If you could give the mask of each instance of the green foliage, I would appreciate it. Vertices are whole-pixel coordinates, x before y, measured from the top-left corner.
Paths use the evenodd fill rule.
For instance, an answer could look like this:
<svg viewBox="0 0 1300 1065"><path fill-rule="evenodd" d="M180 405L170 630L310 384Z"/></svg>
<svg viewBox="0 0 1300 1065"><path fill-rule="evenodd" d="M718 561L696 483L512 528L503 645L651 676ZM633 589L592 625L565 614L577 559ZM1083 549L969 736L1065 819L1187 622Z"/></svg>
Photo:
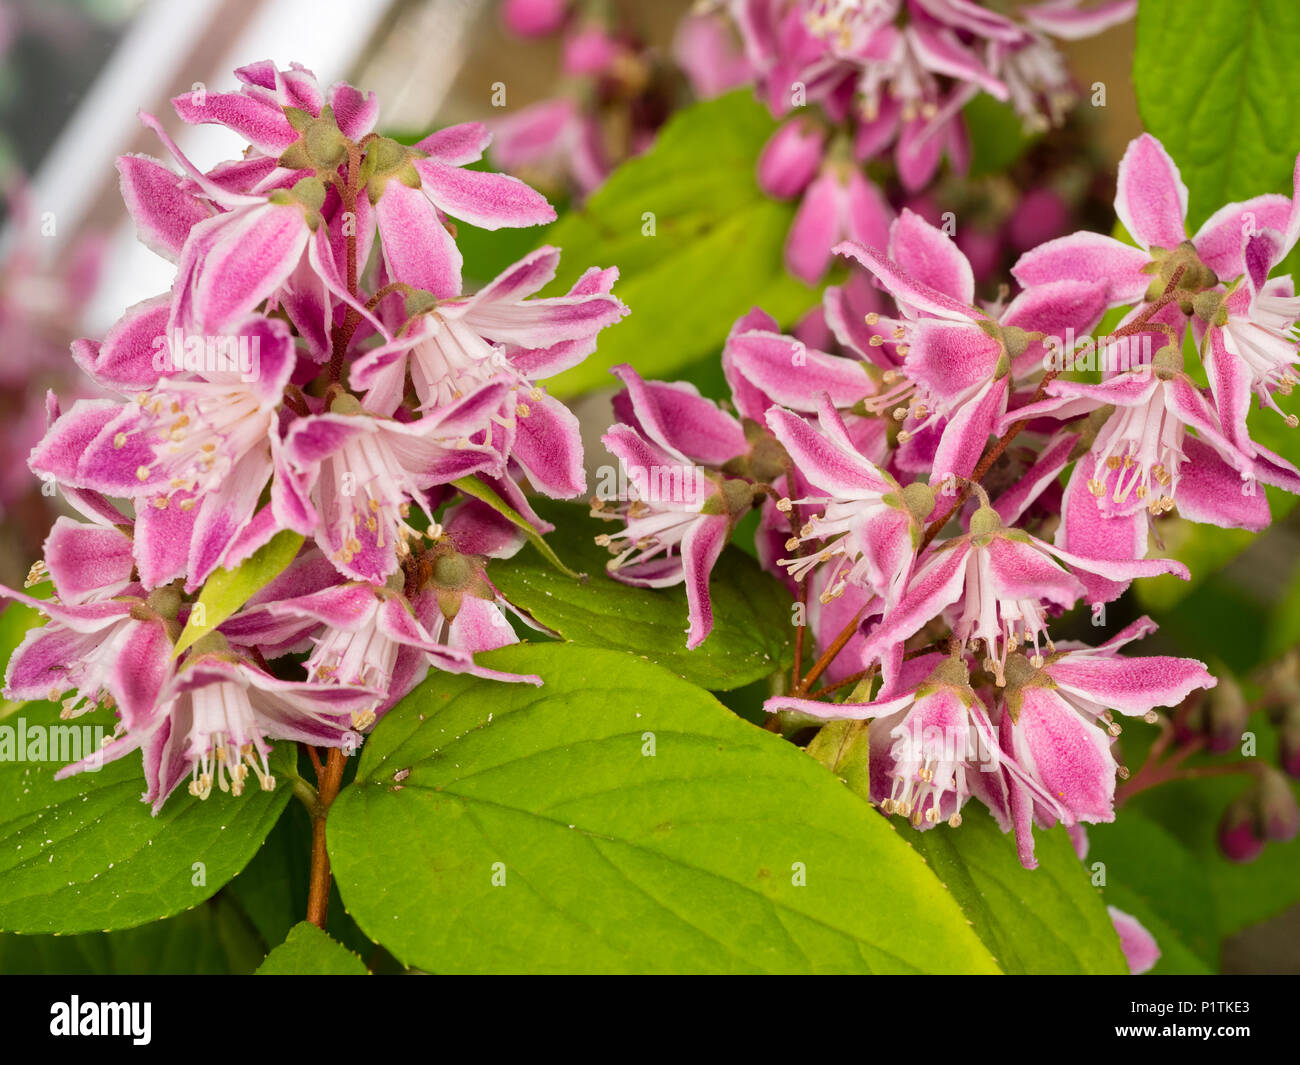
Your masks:
<svg viewBox="0 0 1300 1065"><path fill-rule="evenodd" d="M647 378L668 377L702 357L718 351L734 321L757 305L787 325L818 300L818 292L785 273L782 250L795 205L772 201L756 186L755 165L761 149L776 125L747 88L717 99L696 104L674 115L647 153L622 165L582 208L567 213L548 229L540 242L563 249L562 273L547 294L561 294L590 266L618 266L621 278L614 291L632 310L626 320L602 333L598 351L580 365L546 383L551 392L564 397L613 384L608 367L630 361Z"/></svg>
<svg viewBox="0 0 1300 1065"><path fill-rule="evenodd" d="M1035 852L1039 867L1031 871L1020 865L1013 842L979 806L970 803L963 812L963 823L954 830L942 825L924 832L905 830L906 835L961 906L1004 972L1016 974L1127 973L1128 969L1100 892L1094 888L1063 827L1035 832Z"/></svg>
<svg viewBox="0 0 1300 1065"><path fill-rule="evenodd" d="M239 798L217 792L203 802L179 788L156 818L140 799L143 782L139 757L131 753L96 770L55 782L54 773L67 758L50 760L49 740L44 761L0 760L0 925L0 931L74 933L128 928L190 909L211 896L249 862L289 800L290 789L284 775L295 746L277 743L270 763L281 784L269 794L254 788ZM16 729L21 718L25 731L61 726L112 731L115 719L104 710L62 723L55 705L31 702L3 723Z"/></svg>
<svg viewBox="0 0 1300 1065"><path fill-rule="evenodd" d="M360 958L314 925L304 921L294 926L283 943L274 949L257 969L259 975L367 975L367 970Z"/></svg>
<svg viewBox="0 0 1300 1065"><path fill-rule="evenodd" d="M233 570L219 569L210 576L201 591L194 610L178 639L173 653L177 656L205 634L211 632L232 615L258 591L281 573L293 560L304 541L304 537L288 529L278 533L266 544ZM197 623L200 615L204 623ZM197 610L203 608L201 616Z"/></svg>
<svg viewBox="0 0 1300 1065"><path fill-rule="evenodd" d="M589 646L626 650L649 658L687 680L711 690L729 690L754 682L790 665L793 659L790 595L782 585L736 548L728 548L715 568L711 585L714 632L695 650L686 650L687 607L684 587L649 589L627 586L606 575L607 551L594 543L594 536L610 530L610 524L589 515L587 508L574 504L539 503L538 514L557 525L552 538L566 545L566 555L589 576L580 584L558 573L530 550L507 562L490 565L489 575L507 599L568 641Z"/></svg>
<svg viewBox="0 0 1300 1065"><path fill-rule="evenodd" d="M955 903L889 824L802 752L731 715L708 694L630 655L569 645L515 646L481 657L494 668L541 675L542 688L461 677L435 676L386 715L365 745L356 782L339 795L328 822L329 851L344 899L362 928L406 964L437 972L991 972L997 969Z"/></svg>
<svg viewBox="0 0 1300 1065"><path fill-rule="evenodd" d="M1190 193L1190 225L1193 231L1220 205L1267 192L1289 193L1300 136L1293 117L1300 108L1300 68L1294 61L1294 46L1300 39L1300 8L1291 0L1238 0L1232 3L1191 4L1178 0L1140 0L1137 24L1137 44L1133 70L1140 112L1147 130L1160 139L1177 163Z"/></svg>

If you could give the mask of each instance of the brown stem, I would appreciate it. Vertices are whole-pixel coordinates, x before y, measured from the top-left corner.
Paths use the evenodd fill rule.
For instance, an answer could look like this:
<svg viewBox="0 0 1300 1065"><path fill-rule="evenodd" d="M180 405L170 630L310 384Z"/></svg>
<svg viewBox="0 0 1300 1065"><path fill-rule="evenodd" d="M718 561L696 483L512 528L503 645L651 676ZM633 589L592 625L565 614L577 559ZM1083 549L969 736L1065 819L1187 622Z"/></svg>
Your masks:
<svg viewBox="0 0 1300 1065"><path fill-rule="evenodd" d="M344 215L353 219L346 236L348 292L355 298L358 294L358 280L359 268L357 260L356 210L361 164L361 149L359 145L349 143L348 179L340 191ZM361 314L350 305L346 308L343 320L333 331L331 360L329 366L330 382L341 382L344 361L354 333L361 320Z"/></svg>
<svg viewBox="0 0 1300 1065"><path fill-rule="evenodd" d="M865 603L814 664L807 675L800 681L792 694L796 697L802 697L806 695L811 686L832 662L854 634L866 608Z"/></svg>
<svg viewBox="0 0 1300 1065"><path fill-rule="evenodd" d="M324 772L318 779L317 795L320 811L313 820L311 866L307 913L307 920L323 930L325 926L332 881L328 853L326 847L326 820L329 808L336 797L340 788L345 762L344 756L338 748L331 748Z"/></svg>

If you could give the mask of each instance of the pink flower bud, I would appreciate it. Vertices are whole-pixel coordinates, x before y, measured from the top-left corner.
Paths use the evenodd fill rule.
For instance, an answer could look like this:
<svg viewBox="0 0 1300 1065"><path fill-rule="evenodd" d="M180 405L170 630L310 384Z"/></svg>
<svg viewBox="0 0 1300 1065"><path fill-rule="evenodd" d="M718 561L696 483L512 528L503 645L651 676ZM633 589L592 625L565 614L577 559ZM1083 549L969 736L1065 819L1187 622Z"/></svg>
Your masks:
<svg viewBox="0 0 1300 1065"><path fill-rule="evenodd" d="M759 157L757 174L760 187L771 196L786 199L799 195L810 183L820 167L825 139L825 131L817 125L796 119L786 123L770 138Z"/></svg>
<svg viewBox="0 0 1300 1065"><path fill-rule="evenodd" d="M535 37L547 35L559 29L565 18L567 5L566 0L504 0L502 8L502 21L509 31L522 37Z"/></svg>
<svg viewBox="0 0 1300 1065"><path fill-rule="evenodd" d="M1242 796L1232 802L1225 811L1218 826L1218 841L1221 852L1231 861L1245 863L1252 861L1259 856L1263 848L1263 842L1256 828L1254 806L1248 796Z"/></svg>

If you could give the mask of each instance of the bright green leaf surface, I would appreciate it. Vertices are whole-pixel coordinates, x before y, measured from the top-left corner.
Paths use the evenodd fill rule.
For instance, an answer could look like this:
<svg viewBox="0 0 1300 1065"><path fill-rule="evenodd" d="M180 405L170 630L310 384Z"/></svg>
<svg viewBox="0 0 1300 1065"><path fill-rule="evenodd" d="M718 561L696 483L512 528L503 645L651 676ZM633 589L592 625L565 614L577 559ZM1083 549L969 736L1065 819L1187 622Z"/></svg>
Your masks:
<svg viewBox="0 0 1300 1065"><path fill-rule="evenodd" d="M818 300L818 292L787 275L783 262L783 247L795 205L769 200L758 188L754 174L758 154L776 125L748 88L720 98L696 104L672 117L649 152L622 165L581 209L566 214L548 229L540 242L563 249L561 275L547 294L562 293L587 268L617 266L621 277L614 290L632 311L626 319L602 333L597 352L578 366L546 383L550 392L565 396L615 384L607 368L629 361L646 377L667 377L704 355L718 351L734 321L757 305L787 325Z"/></svg>
<svg viewBox="0 0 1300 1065"><path fill-rule="evenodd" d="M278 533L266 544L233 570L217 570L209 577L200 594L189 621L177 641L173 655L178 655L204 635L210 632L231 616L260 589L269 583L291 563L304 541L303 536L288 530ZM200 605L203 609L202 613L197 612ZM203 624L197 623L202 616Z"/></svg>
<svg viewBox="0 0 1300 1065"><path fill-rule="evenodd" d="M1013 837L1001 833L993 819L972 803L963 811L963 823L955 830L943 825L924 832L905 829L906 837L927 860L937 876L953 894L1004 971L1018 974L1127 973L1127 966L1100 893L1093 886L1063 827L1035 832L1035 851L1039 866L1031 871L1020 866Z"/></svg>
<svg viewBox="0 0 1300 1065"><path fill-rule="evenodd" d="M1292 0L1239 0L1211 3L1188 3L1183 0L1143 0L1139 5L1134 75L1141 115L1147 130L1161 140L1178 165L1190 193L1190 226L1193 231L1219 206L1266 192L1289 193L1300 133L1294 117L1300 109L1300 66L1294 61L1300 42L1300 6Z"/></svg>
<svg viewBox="0 0 1300 1065"><path fill-rule="evenodd" d="M190 909L208 898L248 863L287 804L291 792L282 774L286 758L294 756L293 744L279 743L270 764L281 785L268 794L253 786L239 799L217 791L204 802L178 788L156 818L140 799L144 786L140 755L129 754L95 772L85 772L56 783L54 773L70 757L38 762L13 760L0 763L0 930L33 933L52 932L71 933L128 928ZM60 726L112 731L115 718L104 711L60 723L57 705L31 702L3 723L16 731L21 720L29 741L34 728Z"/></svg>
<svg viewBox="0 0 1300 1065"><path fill-rule="evenodd" d="M283 943L270 952L256 972L261 975L367 975L367 970L361 959L314 925L304 921L294 926Z"/></svg>
<svg viewBox="0 0 1300 1065"><path fill-rule="evenodd" d="M888 823L807 755L731 714L706 693L626 654L557 644L515 646L481 657L493 668L542 675L543 688L440 674L387 714L364 747L357 781L338 798L327 823L331 861L349 910L364 930L407 964L438 972L993 972L996 967L951 897Z"/></svg>
<svg viewBox="0 0 1300 1065"><path fill-rule="evenodd" d="M587 582L579 583L557 572L529 548L507 562L492 562L488 573L505 597L567 640L584 645L624 650L647 656L687 680L713 690L730 690L761 679L793 662L791 599L783 586L737 549L728 548L713 571L711 587L715 631L695 650L686 650L687 608L684 586L662 589L633 588L607 576L608 552L594 543L595 535L609 532L615 525L589 516L587 508L573 504L548 504L538 501L538 514L557 525L549 540L562 545L566 558L589 576Z"/></svg>

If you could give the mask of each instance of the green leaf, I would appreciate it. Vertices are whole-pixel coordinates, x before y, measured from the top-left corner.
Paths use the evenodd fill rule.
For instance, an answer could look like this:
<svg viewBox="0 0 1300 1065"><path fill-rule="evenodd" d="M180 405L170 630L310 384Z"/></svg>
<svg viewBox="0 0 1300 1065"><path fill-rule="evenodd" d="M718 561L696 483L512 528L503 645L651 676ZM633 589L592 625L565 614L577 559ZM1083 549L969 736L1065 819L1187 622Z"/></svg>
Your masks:
<svg viewBox="0 0 1300 1065"><path fill-rule="evenodd" d="M74 935L0 935L0 971L8 975L144 975L246 974L253 972L266 948L234 904L219 896L202 905L167 920L117 932Z"/></svg>
<svg viewBox="0 0 1300 1065"><path fill-rule="evenodd" d="M1256 860L1242 864L1224 858L1217 844L1217 824L1227 804L1249 787L1249 778L1243 774L1171 781L1137 795L1127 802L1118 816L1123 819L1133 813L1149 818L1186 849L1207 879L1213 895L1216 931L1221 938L1273 917L1300 901L1300 839L1282 843L1268 843ZM1252 716L1246 729L1256 737L1258 758L1267 763L1277 764L1277 735L1262 711ZM1191 768L1224 762L1222 758L1194 756L1185 763ZM1201 950L1196 939L1189 940L1191 947ZM1300 786L1293 784L1293 790L1300 799Z"/></svg>
<svg viewBox="0 0 1300 1065"><path fill-rule="evenodd" d="M563 249L562 273L548 293L561 294L590 266L618 266L621 278L614 291L632 311L624 321L602 333L598 350L583 363L547 382L548 391L563 397L615 383L607 371L613 365L629 361L646 377L667 377L705 355L717 353L734 321L757 305L787 325L818 301L818 292L786 274L782 250L795 205L769 200L756 185L755 168L759 153L776 126L749 88L683 109L670 120L648 152L623 164L582 208L562 216L539 241Z"/></svg>
<svg viewBox="0 0 1300 1065"><path fill-rule="evenodd" d="M1035 832L1035 853L1040 866L1033 871L1021 867L1012 837L1003 834L992 819L975 805L967 805L958 829L942 826L923 832L904 828L905 835L955 897L1000 965L1007 973L1071 974L1128 973L1127 965L1101 895L1092 884L1063 827Z"/></svg>
<svg viewBox="0 0 1300 1065"><path fill-rule="evenodd" d="M1126 805L1113 823L1088 826L1090 845L1087 863L1103 862L1106 881L1104 889L1106 900L1139 920L1156 939L1162 956L1153 972L1193 974L1218 971L1219 948L1217 905L1204 864L1169 832L1137 810Z"/></svg>
<svg viewBox="0 0 1300 1065"><path fill-rule="evenodd" d="M42 759L51 755L56 739L64 756L42 761L0 760L0 900L0 931L74 933L129 928L192 908L207 899L248 863L287 804L291 790L284 780L269 794L254 788L239 798L217 792L203 802L178 788L156 818L140 799L144 784L140 757L131 753L96 770L54 782L54 772L79 752L68 749L72 742L92 751L95 731L110 735L117 721L109 711L100 711L63 723L55 705L30 702L2 725L16 741L22 728L24 759L37 756L31 737L44 735ZM293 743L277 743L271 762L272 771L282 778L295 751Z"/></svg>
<svg viewBox="0 0 1300 1065"><path fill-rule="evenodd" d="M260 975L367 975L367 970L361 959L314 925L305 921L294 926L283 943L270 952L256 972Z"/></svg>
<svg viewBox="0 0 1300 1065"><path fill-rule="evenodd" d="M328 847L343 897L360 926L406 964L436 972L993 972L997 969L951 897L887 822L798 749L734 716L712 697L656 666L616 652L553 643L515 646L479 657L494 668L543 676L543 687L496 683L462 675L433 677L384 717L364 747L355 783L341 792L328 817Z"/></svg>
<svg viewBox="0 0 1300 1065"><path fill-rule="evenodd" d="M840 719L828 722L817 733L806 749L809 754L847 784L854 793L870 802L869 747L869 720Z"/></svg>
<svg viewBox="0 0 1300 1065"><path fill-rule="evenodd" d="M972 148L972 159L966 178L973 179L995 174L1004 174L1039 136L1029 137L1024 130L1024 122L1010 105L997 100L986 93L978 93L962 110Z"/></svg>
<svg viewBox="0 0 1300 1065"><path fill-rule="evenodd" d="M581 585L556 574L537 555L524 551L508 562L492 562L488 575L506 598L565 639L583 645L629 651L650 658L685 679L712 690L731 690L768 676L792 663L791 599L785 588L742 552L728 547L715 567L711 584L714 632L695 650L685 649L688 612L684 587L650 589L630 587L609 577L604 569L610 555L593 541L597 534L610 531L609 523L592 517L584 506L538 501L538 513L557 527L551 538L565 545L565 553L590 575Z"/></svg>
<svg viewBox="0 0 1300 1065"><path fill-rule="evenodd" d="M214 630L234 613L258 591L273 580L293 561L304 541L304 536L284 529L234 570L217 570L207 580L186 625L176 643L173 656L177 656L201 637ZM198 616L203 617L203 624L197 624ZM203 608L201 615L196 616L199 606Z"/></svg>
<svg viewBox="0 0 1300 1065"><path fill-rule="evenodd" d="M553 568L572 580L583 580L585 576L565 566L541 534L517 511L508 504L489 486L473 475L452 481L453 486L470 496L485 503L524 532L530 542Z"/></svg>
<svg viewBox="0 0 1300 1065"><path fill-rule="evenodd" d="M1189 227L1193 231L1221 205L1267 192L1289 193L1300 133L1294 118L1300 107L1300 67L1294 60L1300 45L1300 7L1291 0L1239 0L1233 3L1196 4L1178 0L1142 0L1138 11L1134 79L1141 115L1146 128L1162 142L1178 165L1190 193Z"/></svg>

